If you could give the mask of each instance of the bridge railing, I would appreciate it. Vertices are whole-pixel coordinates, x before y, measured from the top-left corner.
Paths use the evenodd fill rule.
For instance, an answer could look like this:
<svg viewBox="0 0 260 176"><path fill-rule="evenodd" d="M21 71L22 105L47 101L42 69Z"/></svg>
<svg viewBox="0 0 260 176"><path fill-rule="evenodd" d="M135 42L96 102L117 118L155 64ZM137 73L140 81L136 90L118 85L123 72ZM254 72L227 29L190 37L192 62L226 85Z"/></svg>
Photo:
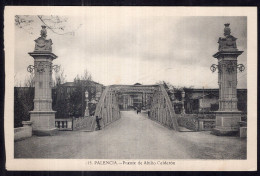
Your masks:
<svg viewBox="0 0 260 176"><path fill-rule="evenodd" d="M105 90L104 90L98 103L96 108L94 117L92 121L91 130L93 131L95 130L97 125L96 122L95 118L97 115L100 119L101 118L100 124L102 128L119 119L120 118L120 114L118 101L118 97L117 92L113 90L110 86L107 86Z"/></svg>
<svg viewBox="0 0 260 176"><path fill-rule="evenodd" d="M158 122L163 125L173 129L177 131L179 131L179 128L177 120L177 116L174 111L174 109L171 102L169 97L163 85L158 85L158 88L155 90L151 104L150 115L150 117L149 118Z"/></svg>

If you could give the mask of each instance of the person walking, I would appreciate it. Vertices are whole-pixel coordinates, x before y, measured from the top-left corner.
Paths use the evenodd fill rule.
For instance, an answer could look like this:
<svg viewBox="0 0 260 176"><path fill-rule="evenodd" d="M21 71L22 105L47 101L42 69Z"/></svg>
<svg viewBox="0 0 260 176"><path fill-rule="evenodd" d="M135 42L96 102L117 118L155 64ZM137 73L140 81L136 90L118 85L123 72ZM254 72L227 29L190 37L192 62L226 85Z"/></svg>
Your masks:
<svg viewBox="0 0 260 176"><path fill-rule="evenodd" d="M137 114L141 112L141 108L139 107L137 107Z"/></svg>
<svg viewBox="0 0 260 176"><path fill-rule="evenodd" d="M103 118L99 118L97 115L96 117L97 129L100 130L101 130L100 120Z"/></svg>

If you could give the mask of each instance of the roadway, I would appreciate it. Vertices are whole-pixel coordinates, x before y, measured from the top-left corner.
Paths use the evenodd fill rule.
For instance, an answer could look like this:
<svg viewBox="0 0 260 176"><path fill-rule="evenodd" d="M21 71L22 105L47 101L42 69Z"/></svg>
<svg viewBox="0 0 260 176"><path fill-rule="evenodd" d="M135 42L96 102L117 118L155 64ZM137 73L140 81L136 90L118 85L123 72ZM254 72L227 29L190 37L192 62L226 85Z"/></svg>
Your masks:
<svg viewBox="0 0 260 176"><path fill-rule="evenodd" d="M34 136L22 141L15 142L15 158L73 158L96 159L246 159L246 139L241 139L237 137L221 137L212 135L208 132L176 132L165 127L147 118L147 114L142 113L137 115L135 111L121 111L121 118L108 126L102 130L93 132L73 131L60 131L57 136L41 137Z"/></svg>

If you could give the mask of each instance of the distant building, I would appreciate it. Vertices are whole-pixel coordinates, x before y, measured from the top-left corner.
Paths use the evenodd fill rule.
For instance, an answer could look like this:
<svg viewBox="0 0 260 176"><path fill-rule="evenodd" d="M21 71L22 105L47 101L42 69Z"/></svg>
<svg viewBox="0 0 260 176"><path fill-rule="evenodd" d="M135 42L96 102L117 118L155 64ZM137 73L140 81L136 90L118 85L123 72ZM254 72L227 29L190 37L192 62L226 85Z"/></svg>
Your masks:
<svg viewBox="0 0 260 176"><path fill-rule="evenodd" d="M216 111L218 110L219 90L220 89L184 89L185 93L185 104L184 102L186 113L192 113L203 112ZM238 110L245 112L247 111L247 89L237 89L238 105Z"/></svg>
<svg viewBox="0 0 260 176"><path fill-rule="evenodd" d="M80 84L83 85L87 86L91 86L98 92L102 92L104 88L105 87L101 84L94 81L90 81L80 80ZM77 83L75 82L67 82L65 83L60 85L60 87L66 88L67 94L70 91L75 89L77 85Z"/></svg>
<svg viewBox="0 0 260 176"><path fill-rule="evenodd" d="M125 110L130 109L137 108L137 107L145 109L150 108L150 101L153 93L154 87L154 85L142 85L139 83L137 83L133 85L112 85L115 86L119 89L119 105L120 109L124 109Z"/></svg>

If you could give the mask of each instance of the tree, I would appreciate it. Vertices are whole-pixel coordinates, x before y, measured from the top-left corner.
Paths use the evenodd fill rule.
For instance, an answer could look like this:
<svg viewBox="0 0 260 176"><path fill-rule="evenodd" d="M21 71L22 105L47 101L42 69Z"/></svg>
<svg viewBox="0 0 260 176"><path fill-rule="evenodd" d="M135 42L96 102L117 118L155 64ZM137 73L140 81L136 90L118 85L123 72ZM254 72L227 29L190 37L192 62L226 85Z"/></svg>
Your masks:
<svg viewBox="0 0 260 176"><path fill-rule="evenodd" d="M63 75L62 71L59 73L56 79L56 89L53 93L53 109L58 112L56 114L58 118L66 118L70 116L79 117L83 117L85 113L86 105L85 96L85 92L88 91L89 93L89 100L96 96L95 95L96 91L96 87L92 80L92 77L90 73L86 70L85 70L83 74L84 75L78 75L74 78L73 87L66 87L62 86L62 83L60 84L65 76ZM89 109L93 108L92 107L90 103L89 105Z"/></svg>
<svg viewBox="0 0 260 176"><path fill-rule="evenodd" d="M90 100L94 98L96 93L96 87L92 79L92 75L86 70L88 69L85 69L83 75L82 77L81 75L81 79L83 84L82 86L84 86L86 90L87 92L88 90L89 100Z"/></svg>
<svg viewBox="0 0 260 176"><path fill-rule="evenodd" d="M174 93L175 88L171 83L163 81L160 81L155 84L159 84L163 85L166 90L167 94L168 92L169 97L174 97L172 96Z"/></svg>
<svg viewBox="0 0 260 176"><path fill-rule="evenodd" d="M18 84L19 86L14 88L14 127L18 127L22 126L22 121L27 121L31 118L30 117L29 111L32 111L33 109L34 103L33 105L34 93L34 76L32 73L30 76L25 79L23 87L22 88L22 84Z"/></svg>
<svg viewBox="0 0 260 176"><path fill-rule="evenodd" d="M47 16L39 15L35 16L27 15L16 15L15 18L15 25L19 28L24 30L30 34L33 34L33 30L35 23L39 22L40 23L43 25L45 25L47 29L58 35L74 35L76 30L78 30L82 25L83 24L79 24L75 29L70 29L68 23L68 17L51 15L52 16Z"/></svg>
<svg viewBox="0 0 260 176"><path fill-rule="evenodd" d="M75 91L73 93L72 99L71 99L74 105L75 105L74 114L79 114L82 116L84 116L85 111L86 107L85 94L86 90L88 93L88 101L94 98L96 93L96 87L93 82L91 74L85 68L83 75L77 75L74 80L75 87ZM90 112L95 111L95 105L89 102L88 107L90 111Z"/></svg>
<svg viewBox="0 0 260 176"><path fill-rule="evenodd" d="M14 76L14 87L34 87L34 75L32 72L31 74L26 76L23 82L22 81L17 79L16 77L16 73Z"/></svg>
<svg viewBox="0 0 260 176"><path fill-rule="evenodd" d="M85 69L83 75L82 77L81 75L81 79L89 82L90 81L92 81L92 75L86 70L88 69Z"/></svg>
<svg viewBox="0 0 260 176"><path fill-rule="evenodd" d="M18 81L15 73L14 78L14 87L22 87L22 83L19 79Z"/></svg>
<svg viewBox="0 0 260 176"><path fill-rule="evenodd" d="M35 84L34 75L32 72L30 75L25 78L24 83L24 87L34 87Z"/></svg>
<svg viewBox="0 0 260 176"><path fill-rule="evenodd" d="M66 82L66 76L64 72L64 70L59 64L58 66L59 68L57 72L55 72L53 82L53 87L55 87L59 86L64 83Z"/></svg>
<svg viewBox="0 0 260 176"><path fill-rule="evenodd" d="M57 72L54 72L53 87L54 87L52 90L52 104L53 110L57 111L56 116L58 118L65 118L69 116L69 109L68 111L69 105L69 101L66 90L62 86L62 84L66 82L66 75L64 74L64 70L59 64L58 66L59 68Z"/></svg>

